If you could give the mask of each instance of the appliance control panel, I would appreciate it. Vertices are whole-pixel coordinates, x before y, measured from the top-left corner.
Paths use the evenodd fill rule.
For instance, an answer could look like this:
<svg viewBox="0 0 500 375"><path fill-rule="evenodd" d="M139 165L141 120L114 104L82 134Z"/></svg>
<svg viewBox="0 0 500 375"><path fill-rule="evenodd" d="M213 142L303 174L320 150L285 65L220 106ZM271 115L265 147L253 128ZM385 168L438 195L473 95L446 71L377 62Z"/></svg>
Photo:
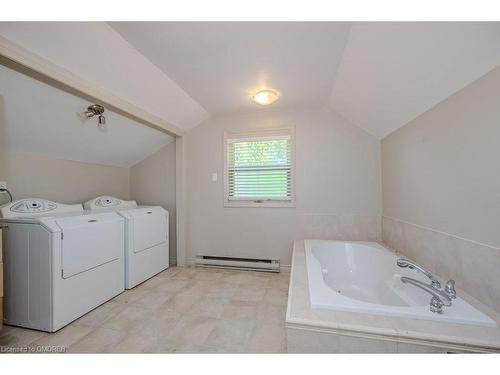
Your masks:
<svg viewBox="0 0 500 375"><path fill-rule="evenodd" d="M84 203L84 208L89 210L110 209L114 208L119 209L124 208L137 207L136 201L126 201L110 196L101 196L93 199Z"/></svg>
<svg viewBox="0 0 500 375"><path fill-rule="evenodd" d="M20 213L43 213L55 210L57 208L57 204L53 202L47 200L37 199L27 199L18 202L9 209L13 212Z"/></svg>
<svg viewBox="0 0 500 375"><path fill-rule="evenodd" d="M4 218L25 217L34 217L44 215L48 213L53 214L84 211L80 204L70 205L63 204L43 199L35 198L29 198L12 202L5 205L0 208L0 217Z"/></svg>

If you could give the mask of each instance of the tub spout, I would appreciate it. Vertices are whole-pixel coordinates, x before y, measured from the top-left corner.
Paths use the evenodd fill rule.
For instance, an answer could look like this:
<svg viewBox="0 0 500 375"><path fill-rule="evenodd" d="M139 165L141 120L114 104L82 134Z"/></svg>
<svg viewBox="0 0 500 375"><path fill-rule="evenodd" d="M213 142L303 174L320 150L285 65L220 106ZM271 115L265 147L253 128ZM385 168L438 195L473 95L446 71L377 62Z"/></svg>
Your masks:
<svg viewBox="0 0 500 375"><path fill-rule="evenodd" d="M419 265L407 259L401 258L397 260L397 265L402 268L408 267L408 268L417 270L426 276L431 280L431 285L437 289L441 289L441 284L433 274L425 269Z"/></svg>

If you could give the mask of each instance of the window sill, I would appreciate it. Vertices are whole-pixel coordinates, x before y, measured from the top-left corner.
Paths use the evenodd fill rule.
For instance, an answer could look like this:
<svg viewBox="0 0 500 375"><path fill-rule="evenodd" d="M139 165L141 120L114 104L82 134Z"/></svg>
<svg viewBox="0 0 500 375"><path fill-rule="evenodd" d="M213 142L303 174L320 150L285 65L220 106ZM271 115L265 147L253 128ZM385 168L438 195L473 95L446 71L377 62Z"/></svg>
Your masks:
<svg viewBox="0 0 500 375"><path fill-rule="evenodd" d="M242 200L240 201L236 200L234 201L225 201L224 206L230 208L261 208L295 208L295 201L261 201L263 202L249 201Z"/></svg>

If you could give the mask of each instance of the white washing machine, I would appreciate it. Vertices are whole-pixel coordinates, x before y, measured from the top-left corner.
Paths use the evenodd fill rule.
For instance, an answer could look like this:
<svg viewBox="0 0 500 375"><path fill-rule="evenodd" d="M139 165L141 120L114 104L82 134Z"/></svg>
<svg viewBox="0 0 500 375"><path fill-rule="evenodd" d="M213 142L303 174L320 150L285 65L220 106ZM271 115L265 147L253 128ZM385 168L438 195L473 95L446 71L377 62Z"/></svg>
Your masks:
<svg viewBox="0 0 500 375"><path fill-rule="evenodd" d="M130 289L141 283L169 267L169 212L160 206L138 206L135 201L126 201L110 196L100 196L84 203L84 208L90 212L107 211L112 211L117 213L125 219L125 288Z"/></svg>
<svg viewBox="0 0 500 375"><path fill-rule="evenodd" d="M4 261L4 322L7 324L51 332L56 331L124 291L124 218L112 212L84 212L82 205L66 205L42 199L23 199L0 207L0 220L5 226L3 241Z"/></svg>

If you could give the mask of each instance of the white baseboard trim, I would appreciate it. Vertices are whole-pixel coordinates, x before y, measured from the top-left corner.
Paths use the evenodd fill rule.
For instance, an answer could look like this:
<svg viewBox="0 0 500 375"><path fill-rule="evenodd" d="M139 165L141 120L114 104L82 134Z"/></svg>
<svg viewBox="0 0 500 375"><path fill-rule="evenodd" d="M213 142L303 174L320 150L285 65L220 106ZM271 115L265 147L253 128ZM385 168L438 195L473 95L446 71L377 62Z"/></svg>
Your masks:
<svg viewBox="0 0 500 375"><path fill-rule="evenodd" d="M195 265L195 259L193 258L186 258L185 261L186 267L194 267Z"/></svg>
<svg viewBox="0 0 500 375"><path fill-rule="evenodd" d="M285 273L290 273L291 271L291 265L280 265L280 272Z"/></svg>

